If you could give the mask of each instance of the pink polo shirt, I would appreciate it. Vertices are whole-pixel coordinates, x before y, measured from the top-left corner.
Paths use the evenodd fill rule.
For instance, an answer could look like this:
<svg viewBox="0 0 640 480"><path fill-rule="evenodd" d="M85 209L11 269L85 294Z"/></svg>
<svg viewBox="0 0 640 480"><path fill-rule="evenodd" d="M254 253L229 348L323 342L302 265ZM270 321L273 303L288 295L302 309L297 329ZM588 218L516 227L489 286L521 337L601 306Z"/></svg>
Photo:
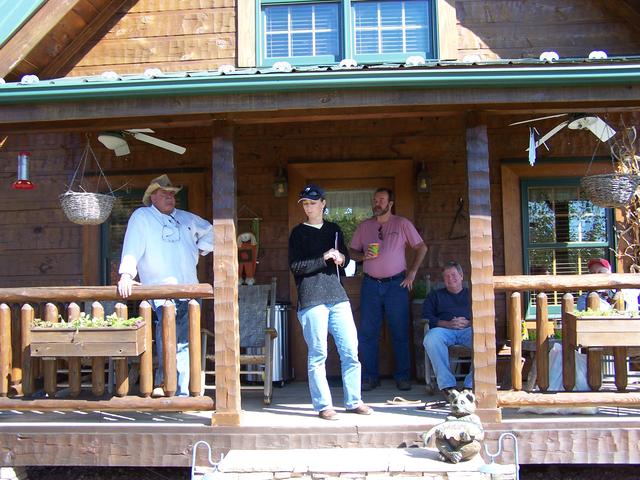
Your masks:
<svg viewBox="0 0 640 480"><path fill-rule="evenodd" d="M380 244L379 255L376 259L363 261L364 273L376 278L387 278L398 274L406 270L405 247L408 243L412 248L424 241L413 225L408 219L400 216L392 215L386 223L379 223L375 217L366 220L358 226L351 240L351 248L366 253L369 244L376 242Z"/></svg>

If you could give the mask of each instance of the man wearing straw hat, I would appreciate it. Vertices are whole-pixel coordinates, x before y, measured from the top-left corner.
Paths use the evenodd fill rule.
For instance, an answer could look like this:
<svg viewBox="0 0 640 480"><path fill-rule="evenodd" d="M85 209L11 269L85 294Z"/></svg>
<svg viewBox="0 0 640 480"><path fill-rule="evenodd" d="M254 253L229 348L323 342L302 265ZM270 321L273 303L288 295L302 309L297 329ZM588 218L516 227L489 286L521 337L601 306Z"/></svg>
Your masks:
<svg viewBox="0 0 640 480"><path fill-rule="evenodd" d="M196 266L200 255L205 255L213 250L213 229L209 222L189 212L175 208L175 195L183 187L173 186L166 173L151 181L143 196L142 202L145 206L135 210L129 220L124 240L119 271L121 276L118 285L118 291L124 299L131 295L133 285L157 285L190 284L198 283ZM188 299L172 300L176 307L177 387L176 396L189 396L188 303ZM164 299L151 300L152 307L156 314L156 342L159 365L155 375L155 386L152 396L163 396L164 392L161 386L163 381L162 326L162 306L166 303ZM139 276L139 282L135 281L136 276Z"/></svg>

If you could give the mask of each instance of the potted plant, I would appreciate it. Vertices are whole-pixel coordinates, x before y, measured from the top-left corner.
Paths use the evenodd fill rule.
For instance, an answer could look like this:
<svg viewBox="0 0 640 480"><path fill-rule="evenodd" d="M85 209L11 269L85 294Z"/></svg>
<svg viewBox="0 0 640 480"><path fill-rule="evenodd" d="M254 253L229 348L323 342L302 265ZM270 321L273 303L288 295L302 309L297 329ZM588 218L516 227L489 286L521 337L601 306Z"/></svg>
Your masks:
<svg viewBox="0 0 640 480"><path fill-rule="evenodd" d="M34 319L30 330L31 340L31 356L38 357L64 357L95 356L116 357L137 356L146 351L145 323L141 316L127 319L118 318L116 312L104 318L100 317L93 317L81 312L79 319L66 322L61 316L59 322L47 322L40 319Z"/></svg>

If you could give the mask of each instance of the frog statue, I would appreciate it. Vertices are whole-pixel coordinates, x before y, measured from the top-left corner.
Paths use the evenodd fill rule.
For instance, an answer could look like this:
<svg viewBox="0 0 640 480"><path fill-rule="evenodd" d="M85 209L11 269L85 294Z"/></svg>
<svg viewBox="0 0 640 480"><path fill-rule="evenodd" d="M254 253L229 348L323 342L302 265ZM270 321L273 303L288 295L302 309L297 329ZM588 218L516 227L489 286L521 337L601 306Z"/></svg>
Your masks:
<svg viewBox="0 0 640 480"><path fill-rule="evenodd" d="M474 413L476 409L475 396L472 391L466 389L459 392L453 389L448 392L448 397L451 407L451 415L447 416L445 421L435 426L423 435L425 446L435 446L439 452L442 460L456 463L469 460L479 453L481 448L480 442L484 439L484 431L479 417Z"/></svg>

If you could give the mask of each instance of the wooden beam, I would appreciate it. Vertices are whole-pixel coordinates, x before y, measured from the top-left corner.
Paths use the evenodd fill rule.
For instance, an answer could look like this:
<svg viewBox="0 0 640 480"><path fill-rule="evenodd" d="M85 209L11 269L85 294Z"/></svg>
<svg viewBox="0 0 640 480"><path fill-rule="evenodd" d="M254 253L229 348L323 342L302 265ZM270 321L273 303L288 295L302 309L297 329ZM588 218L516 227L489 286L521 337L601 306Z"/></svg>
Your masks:
<svg viewBox="0 0 640 480"><path fill-rule="evenodd" d="M495 291L524 291L528 290L553 291L594 290L601 288L619 289L622 288L640 288L640 276L636 274L600 274L578 275L521 275L499 276L492 277Z"/></svg>
<svg viewBox="0 0 640 480"><path fill-rule="evenodd" d="M76 55L80 52L82 48L85 48L88 41L93 38L95 34L102 30L105 26L123 6L129 3L129 0L111 0L108 4L104 6L100 12L73 40L69 45L65 46L64 50L57 55L50 63L38 72L39 78L53 78L59 75L59 72L63 71Z"/></svg>
<svg viewBox="0 0 640 480"><path fill-rule="evenodd" d="M458 60L458 38L457 23L456 0L437 0L436 6L438 30L438 48L439 46L438 58L450 60Z"/></svg>
<svg viewBox="0 0 640 480"><path fill-rule="evenodd" d="M187 397L180 397L144 398L136 396L127 396L123 397L114 397L107 400L56 399L25 400L14 398L0 398L0 410L14 410L23 411L28 410L51 411L93 411L97 410L110 411L188 411L193 410L206 411L213 410L215 406L214 400L209 396Z"/></svg>
<svg viewBox="0 0 640 480"><path fill-rule="evenodd" d="M470 278L472 302L473 326L473 346L474 388L478 401L481 418L485 421L490 420L499 421L500 414L497 410L497 387L495 333L495 311L494 300L492 234L488 135L484 118L470 114L467 118L466 138L469 215L470 262L471 266Z"/></svg>
<svg viewBox="0 0 640 480"><path fill-rule="evenodd" d="M50 287L0 288L0 302L13 303L45 302L109 300L121 300L122 297L118 294L116 286L75 286L71 287L58 286ZM203 283L201 284L168 285L156 286L135 285L129 300L143 300L151 298L213 298L213 287L209 284Z"/></svg>
<svg viewBox="0 0 640 480"><path fill-rule="evenodd" d="M290 117L302 117L320 113L339 114L352 110L363 111L388 108L397 111L417 108L423 111L463 110L474 104L479 109L504 110L510 112L544 112L553 109L587 111L607 108L607 112L640 107L640 89L619 86L561 87L545 87L543 102L540 88L431 89L342 90L329 93L317 91L289 92L285 95L265 93L190 95L180 96L178 102L174 96L142 97L123 99L86 99L64 102L0 105L0 124L2 133L16 130L31 131L39 128L40 123L63 125L67 122L78 128L94 126L93 122L108 122L112 118L125 125L140 125L144 119L157 117L156 121L178 120L186 117L216 120L233 120L235 115L242 115L246 118L261 118L285 110Z"/></svg>
<svg viewBox="0 0 640 480"><path fill-rule="evenodd" d="M240 389L238 281L238 264L235 220L237 215L234 146L234 129L229 123L214 123L212 147L212 205L214 236L213 271L215 300L214 305L216 392L215 392L217 408L212 421L213 425L238 425L240 421L241 402Z"/></svg>
<svg viewBox="0 0 640 480"><path fill-rule="evenodd" d="M502 391L498 393L498 406L507 408L534 407L560 407L610 406L623 407L640 407L640 392L569 392L547 393L529 393L522 391Z"/></svg>
<svg viewBox="0 0 640 480"><path fill-rule="evenodd" d="M0 51L0 78L4 77L14 69L20 62L24 61L27 56L40 41L78 4L80 0L58 0L47 2L13 35Z"/></svg>

